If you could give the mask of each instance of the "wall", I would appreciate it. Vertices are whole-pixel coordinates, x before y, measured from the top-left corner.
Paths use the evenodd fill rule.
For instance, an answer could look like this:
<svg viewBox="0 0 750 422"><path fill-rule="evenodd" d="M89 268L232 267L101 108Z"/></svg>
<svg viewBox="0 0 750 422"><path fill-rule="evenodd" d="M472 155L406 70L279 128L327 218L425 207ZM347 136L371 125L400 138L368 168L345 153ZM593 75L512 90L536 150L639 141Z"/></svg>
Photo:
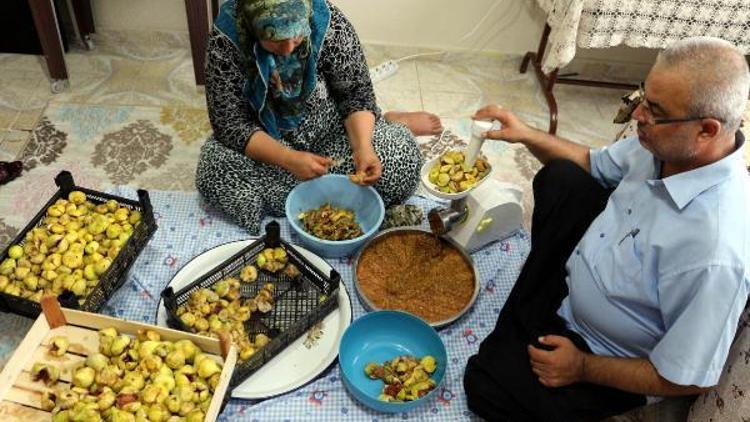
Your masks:
<svg viewBox="0 0 750 422"><path fill-rule="evenodd" d="M533 0L390 0L364 1L360 0L333 0L345 13L354 24L363 40L385 44L409 44L417 46L444 48L484 49L506 53L524 53L530 49L535 49L543 26L544 15Z"/></svg>
<svg viewBox="0 0 750 422"><path fill-rule="evenodd" d="M372 43L426 47L451 50L458 49L482 50L519 55L536 48L544 25L544 14L533 0L330 0L340 7L353 23L363 41ZM184 0L92 0L95 21L98 27L104 29L115 29L187 31ZM593 50L581 50L577 57L613 61L639 63L652 63L656 52L643 49L624 48Z"/></svg>
<svg viewBox="0 0 750 422"><path fill-rule="evenodd" d="M536 51L544 25L545 15L534 0L378 0L374 1L354 0L332 0L350 19L364 41L383 44L406 45L446 49L473 49L513 54L523 54L529 51ZM597 60L605 60L611 62L652 63L657 52L651 50L620 47L615 49L581 50L576 57Z"/></svg>
<svg viewBox="0 0 750 422"><path fill-rule="evenodd" d="M184 0L91 0L94 21L97 28L115 30L154 30L177 31L187 31L187 24Z"/></svg>

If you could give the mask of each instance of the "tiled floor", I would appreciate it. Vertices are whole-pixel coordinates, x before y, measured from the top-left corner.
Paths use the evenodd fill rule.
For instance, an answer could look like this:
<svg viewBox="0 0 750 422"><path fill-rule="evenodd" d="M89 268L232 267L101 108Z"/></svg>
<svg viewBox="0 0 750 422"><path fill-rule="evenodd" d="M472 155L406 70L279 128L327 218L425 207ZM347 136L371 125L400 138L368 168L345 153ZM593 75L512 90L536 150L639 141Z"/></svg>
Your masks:
<svg viewBox="0 0 750 422"><path fill-rule="evenodd" d="M420 109L433 112L445 120L465 119L482 105L493 103L501 104L512 109L529 122L543 128L548 124L547 106L543 95L532 73L522 74L518 72L522 57L518 55L450 52L446 54L419 58L402 62L398 74L375 85L381 108L387 109ZM586 88L560 85L555 89L560 107L560 134L575 139L583 136L582 142L598 144L611 141L618 128L610 122L619 105L621 91L593 88ZM371 66L388 59L394 59L428 51L410 48L366 45L366 56ZM636 75L631 77L637 81L645 75Z"/></svg>
<svg viewBox="0 0 750 422"><path fill-rule="evenodd" d="M11 152L6 144L6 139L17 139L23 135L14 131L31 131L48 103L66 103L113 105L154 105L177 104L205 107L205 95L202 87L196 87L193 79L192 64L186 33L158 33L110 32L97 36L95 51L72 49L65 57L68 69L70 88L57 95L51 94L44 62L40 56L7 54L0 54L0 151L4 160Z"/></svg>
<svg viewBox="0 0 750 422"><path fill-rule="evenodd" d="M115 184L129 184L146 189L193 189L193 174L201 142L208 133L204 89L195 85L187 34L172 33L109 32L96 35L94 51L73 48L66 56L70 88L57 95L51 94L45 64L39 56L0 54L0 160L23 159L26 167L25 182L0 187L0 242L32 216L38 205L32 206L23 186L28 183L47 185L61 169L73 171L77 179L93 183L90 187L104 189ZM454 136L445 139L468 139L470 116L483 105L493 103L502 104L533 125L546 129L549 119L547 105L538 83L531 73L519 74L521 56L492 54L469 51L440 54L426 49L373 45L364 45L369 65L421 54L428 54L400 61L399 71L393 76L375 84L375 91L382 110L424 110L438 114ZM610 122L618 107L622 92L603 89L559 85L556 90L560 111L559 135L597 147L612 142L619 128ZM519 185L527 191L539 164L522 146L488 141L484 150L496 170L494 177ZM150 154L135 154L132 147L147 141ZM531 199L527 193L524 198L526 222L530 220ZM616 73L613 66L589 65L596 71ZM622 68L636 80L644 77L631 69ZM32 139L31 132L36 126L38 134ZM151 141L168 138L162 143ZM139 132L140 140L132 137Z"/></svg>
<svg viewBox="0 0 750 422"><path fill-rule="evenodd" d="M186 33L168 33L109 32L97 35L95 51L73 49L66 55L71 87L61 94L51 95L43 59L37 56L0 54L0 149L0 157L7 160L19 153L24 137L34 127L48 103L66 103L112 105L182 105L205 108L204 89L194 85L191 60ZM512 108L529 121L542 127L547 124L547 110L544 98L535 80L529 75L518 74L521 56L506 56L481 53L451 53L403 61L396 75L377 84L376 90L380 106L385 110L429 110L449 121L468 118L482 104L499 103ZM573 138L584 137L586 142L601 143L610 140L616 130L609 120L617 109L620 93L612 90L559 86L556 91L561 108L560 134ZM370 65L426 51L422 49L365 45L366 54Z"/></svg>
<svg viewBox="0 0 750 422"><path fill-rule="evenodd" d="M187 34L109 32L97 35L94 51L73 50L66 55L71 87L57 96L50 93L45 64L40 57L0 54L0 161L31 157L34 168L27 169L24 181L0 187L0 247L30 218L25 213L37 210L48 194L27 188L39 179L49 182L59 169L78 170L80 185L105 189L104 179L150 189L191 190L197 149L209 129L205 113L205 91L195 85ZM425 110L438 114L457 136L467 136L469 117L482 105L496 103L510 108L532 125L546 129L548 114L546 102L537 82L531 73L519 74L521 55L502 55L473 52L452 52L401 61L398 73L374 86L382 110ZM615 90L560 85L555 89L560 111L559 135L591 145L604 145L612 141L621 127L611 124L623 93ZM520 147L497 142L484 147L494 166L510 169L501 176L528 183L539 165ZM643 80L644 67L578 62L579 69L618 79ZM430 51L414 48L365 45L366 56L370 65ZM20 337L12 341L0 342L0 368ZM148 161L148 171L134 170L136 164ZM123 173L120 163L134 167ZM30 142L32 131L36 126L35 142Z"/></svg>
<svg viewBox="0 0 750 422"><path fill-rule="evenodd" d="M211 131L206 117L205 90L195 84L187 33L108 31L97 35L94 50L73 49L66 54L71 86L61 94L51 95L44 61L38 56L0 54L0 160L24 159L26 182L0 187L0 241L20 227L34 213L24 185L40 180L47 184L62 169L72 170L98 189L124 183L147 189L193 190L193 176L201 141ZM482 105L496 103L511 109L533 126L546 129L550 118L545 98L532 72L519 74L521 56L493 54L470 51L442 53L419 48L365 45L365 53L370 66L403 58L395 75L374 85L379 104L383 110L424 110L438 114L457 140L468 139L470 116ZM560 111L558 134L574 141L598 147L612 142L622 126L612 124L623 91L558 84L554 89ZM496 170L494 177L519 185L525 190L524 203L527 223L531 212L530 181L540 164L522 146L488 141L483 150ZM573 69L588 76L634 81L643 80L647 71L644 66L613 63L574 61ZM134 149L117 140L123 138L136 147L145 141L150 152L134 156ZM26 209L8 205L16 202L28 205ZM119 163L129 167L126 178ZM36 127L38 135L30 142L32 130ZM46 124L37 125L43 115ZM132 138L132 133L139 133L140 139ZM152 141L168 138L163 144Z"/></svg>
<svg viewBox="0 0 750 422"><path fill-rule="evenodd" d="M23 177L0 188L0 250L23 227L55 189L52 179L62 170L71 170L78 184L100 191L116 184L127 184L146 189L175 190L192 190L199 147L210 131L206 111L204 89L195 85L187 34L108 32L97 36L94 51L74 49L66 54L70 87L58 95L51 94L45 64L39 56L0 54L0 160L23 159L25 167ZM468 136L469 118L478 107L490 103L499 103L512 108L529 121L544 127L548 120L546 104L537 83L530 74L518 74L521 57L454 52L450 54L421 57L400 62L400 70L392 77L375 85L376 93L382 110L426 110L438 114L453 133L440 139L447 144ZM558 92L562 109L560 133L593 144L603 144L611 140L617 128L608 122L618 106L618 92L562 86ZM484 148L501 177L527 184L539 164L519 149L497 142ZM371 65L427 51L421 49L366 45L366 56ZM14 338L0 341L0 368L25 330L18 328ZM4 326L20 321L12 318Z"/></svg>

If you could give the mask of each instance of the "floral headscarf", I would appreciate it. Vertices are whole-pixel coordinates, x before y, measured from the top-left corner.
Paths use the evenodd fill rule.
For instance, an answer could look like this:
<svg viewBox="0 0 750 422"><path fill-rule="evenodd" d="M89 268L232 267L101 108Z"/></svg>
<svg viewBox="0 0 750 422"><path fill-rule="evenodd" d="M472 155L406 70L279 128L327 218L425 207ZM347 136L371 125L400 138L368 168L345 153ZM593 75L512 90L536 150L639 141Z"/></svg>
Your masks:
<svg viewBox="0 0 750 422"><path fill-rule="evenodd" d="M238 14L237 23L240 34L240 42L247 43L247 34L243 40L243 31L252 32L251 36L259 40L279 41L299 37L309 37L311 32L310 23L312 8L310 0L238 0Z"/></svg>
<svg viewBox="0 0 750 422"><path fill-rule="evenodd" d="M314 89L317 79L316 75L317 59L330 18L330 11L324 0L235 0L229 0L222 5L222 10L216 21L217 28L225 33L234 41L241 53L245 66L247 81L243 90L250 103L259 115L261 122L268 133L278 139L283 133L297 128L305 116L305 103ZM304 40L289 56L278 56L263 49L259 44L260 40L277 41L300 37Z"/></svg>

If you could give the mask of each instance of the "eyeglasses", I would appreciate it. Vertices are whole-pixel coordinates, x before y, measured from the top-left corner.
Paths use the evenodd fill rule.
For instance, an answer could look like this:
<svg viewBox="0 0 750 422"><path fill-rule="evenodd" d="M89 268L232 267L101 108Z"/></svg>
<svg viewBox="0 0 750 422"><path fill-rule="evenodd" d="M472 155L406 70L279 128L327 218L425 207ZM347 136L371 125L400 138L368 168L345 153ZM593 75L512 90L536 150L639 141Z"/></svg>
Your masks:
<svg viewBox="0 0 750 422"><path fill-rule="evenodd" d="M645 84L641 81L637 94L638 98L634 99L633 104L634 104L633 111L639 106L642 106L645 112L645 116L647 121L646 124L650 126L659 125L689 122L703 120L703 119L712 118L723 122L723 120L710 117L696 117L674 118L655 118L646 98L645 89Z"/></svg>

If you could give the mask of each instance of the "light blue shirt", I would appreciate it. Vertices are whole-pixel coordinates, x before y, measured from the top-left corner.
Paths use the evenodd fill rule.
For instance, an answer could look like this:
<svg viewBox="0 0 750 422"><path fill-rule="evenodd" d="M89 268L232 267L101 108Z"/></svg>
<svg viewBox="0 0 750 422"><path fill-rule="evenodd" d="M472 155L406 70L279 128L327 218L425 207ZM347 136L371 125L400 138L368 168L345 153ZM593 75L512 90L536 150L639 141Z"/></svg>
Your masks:
<svg viewBox="0 0 750 422"><path fill-rule="evenodd" d="M743 158L743 147L718 162L659 180L661 163L633 137L591 152L591 173L605 188L617 187L610 197L605 209L592 223L566 263L569 296L565 298L558 312L571 329L582 336L595 354L619 357L648 358L663 378L680 385L711 386L717 384L737 327L738 320L747 301L750 284L747 264L750 260L750 184Z"/></svg>

